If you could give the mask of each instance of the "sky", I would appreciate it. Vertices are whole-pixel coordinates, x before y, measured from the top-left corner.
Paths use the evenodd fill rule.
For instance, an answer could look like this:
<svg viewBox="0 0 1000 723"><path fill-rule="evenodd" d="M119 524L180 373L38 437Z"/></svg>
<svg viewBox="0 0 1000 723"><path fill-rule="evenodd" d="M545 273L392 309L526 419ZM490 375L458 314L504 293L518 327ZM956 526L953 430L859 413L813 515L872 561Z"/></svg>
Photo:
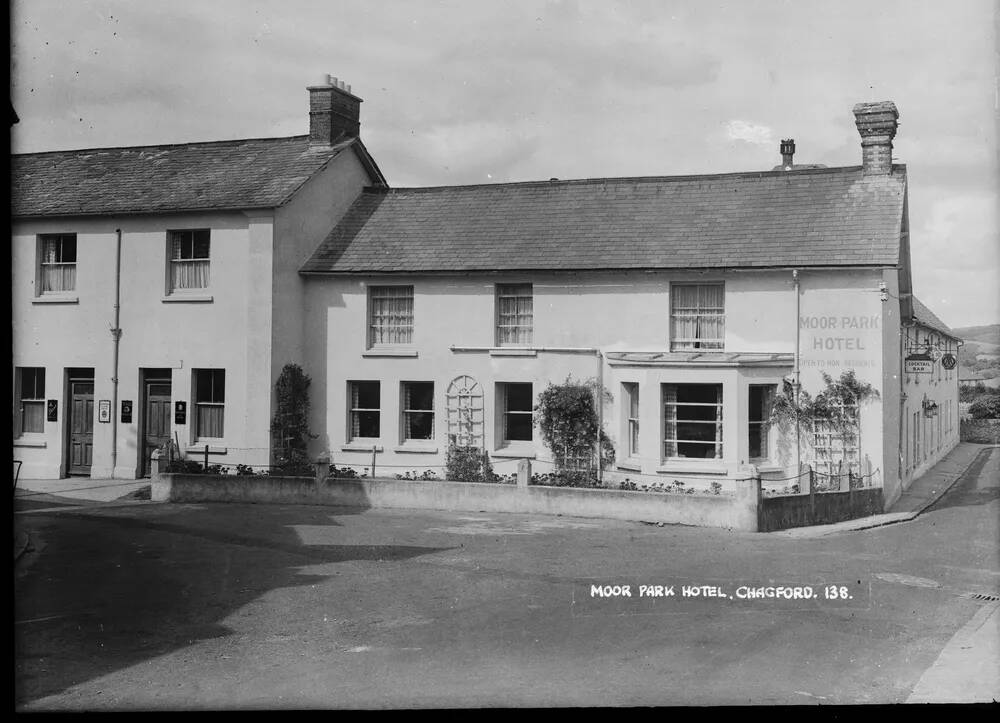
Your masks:
<svg viewBox="0 0 1000 723"><path fill-rule="evenodd" d="M361 99L361 137L393 187L624 176L675 175L768 170L780 162L779 139L795 138L797 163L860 166L861 149L851 109L858 101L893 100L901 115L893 156L907 167L914 293L953 328L1000 322L1000 236L998 230L997 6L988 0L837 0L670 0L354 1L342 0L170 0L90 1L14 0L11 11L11 98L20 120L10 132L13 153L307 134L308 87L328 74L343 79Z"/></svg>

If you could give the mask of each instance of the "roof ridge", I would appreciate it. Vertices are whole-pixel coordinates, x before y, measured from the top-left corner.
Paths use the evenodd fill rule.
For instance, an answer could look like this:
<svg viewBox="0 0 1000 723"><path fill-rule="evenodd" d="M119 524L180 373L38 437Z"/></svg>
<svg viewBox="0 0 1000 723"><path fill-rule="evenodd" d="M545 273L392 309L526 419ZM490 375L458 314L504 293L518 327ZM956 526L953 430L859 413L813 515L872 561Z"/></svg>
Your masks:
<svg viewBox="0 0 1000 723"><path fill-rule="evenodd" d="M448 190L472 190L488 188L519 187L598 184L610 182L679 182L697 180L721 180L785 176L794 177L817 175L830 175L862 171L862 166L812 168L796 170L791 172L782 170L730 172L724 173L657 176L596 177L579 179L569 179L517 181L498 183L472 184L451 184L435 186L394 187L388 190L393 193L400 192L414 192ZM894 164L893 168L905 174L906 164ZM891 178L891 176L880 176L876 178Z"/></svg>
<svg viewBox="0 0 1000 723"><path fill-rule="evenodd" d="M91 152L126 150L163 149L187 146L224 145L260 141L291 141L309 138L307 134L292 136L268 137L231 139L210 141L196 141L177 143L143 145L133 146L121 146L97 147L11 154L12 158L34 157L47 155L64 154L77 154Z"/></svg>

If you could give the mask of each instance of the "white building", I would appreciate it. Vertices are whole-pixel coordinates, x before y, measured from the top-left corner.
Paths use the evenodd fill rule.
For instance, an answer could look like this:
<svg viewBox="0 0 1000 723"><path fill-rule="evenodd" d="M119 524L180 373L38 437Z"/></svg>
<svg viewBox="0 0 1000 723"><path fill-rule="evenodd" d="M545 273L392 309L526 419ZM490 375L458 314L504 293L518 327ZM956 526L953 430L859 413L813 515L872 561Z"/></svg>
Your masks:
<svg viewBox="0 0 1000 723"><path fill-rule="evenodd" d="M842 464L884 486L886 505L958 441L957 370L943 367L958 340L911 295L906 168L890 161L898 114L893 103L860 104L853 109L862 144L862 166L830 168L792 164L793 142L782 142L783 164L770 171L704 176L596 179L390 190L357 137L358 99L341 87L311 87L311 137L40 154L14 158L14 325L15 453L27 476L142 474L149 449L175 435L191 452L209 447L213 463L267 463L273 382L285 362L300 362L312 378L313 453L330 453L337 465L368 466L373 456L388 469L442 469L449 443L482 445L503 473L505 462L532 457L543 470L550 456L531 421L537 396L548 383L592 379L613 397L600 412L618 454L609 476L655 480L681 474L707 484L745 476L751 465L777 479L801 460L829 473ZM848 369L877 389L880 396L860 409L861 436L854 445L820 431L803 440L804 455L767 423L770 402L786 380L813 394ZM114 345L115 279L120 278L120 347ZM131 420L122 419L124 400L134 405Z"/></svg>
<svg viewBox="0 0 1000 723"><path fill-rule="evenodd" d="M54 478L70 474L130 478L147 474L150 451L172 438L184 449L210 447L212 462L269 463L272 386L283 365L303 357L302 282L297 270L364 187L383 186L385 180L358 137L359 99L330 83L310 88L310 136L16 155L12 160L14 458L21 461L23 478Z"/></svg>
<svg viewBox="0 0 1000 723"><path fill-rule="evenodd" d="M615 399L602 408L603 423L618 452L611 478L668 479L679 474L706 485L746 476L751 465L778 480L796 469L795 444L767 426L769 403L787 378L814 395L823 389L823 372L835 377L848 370L877 389L880 397L861 408L861 436L855 445L821 429L802 440L806 461L825 474L850 469L884 486L887 504L957 441L957 425L949 422L916 464L901 437L901 414L910 415L917 374L903 375L903 331L924 313L910 292L906 167L890 163L898 113L890 102L855 107L864 153L861 167L827 168L792 164L793 143L784 142L785 162L773 171L704 176L598 179L452 187L367 190L306 263L307 367L314 381L316 452L330 450L337 464L364 467L375 457L386 471L440 469L451 441L484 446L500 472L513 471L503 460L552 460L530 419L538 394L551 381L594 379ZM950 370L933 389L939 398L957 395L957 374ZM942 400L943 414L958 412Z"/></svg>

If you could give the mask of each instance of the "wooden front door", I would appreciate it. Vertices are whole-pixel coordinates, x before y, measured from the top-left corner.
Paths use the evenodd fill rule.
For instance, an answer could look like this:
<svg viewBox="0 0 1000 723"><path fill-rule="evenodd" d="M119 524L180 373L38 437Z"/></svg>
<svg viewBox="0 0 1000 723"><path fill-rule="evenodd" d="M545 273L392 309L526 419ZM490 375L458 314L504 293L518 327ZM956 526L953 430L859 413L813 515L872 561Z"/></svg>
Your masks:
<svg viewBox="0 0 1000 723"><path fill-rule="evenodd" d="M70 379L70 413L69 426L70 432L68 473L72 475L89 475L91 470L93 451L94 399L94 383L92 379L82 380Z"/></svg>
<svg viewBox="0 0 1000 723"><path fill-rule="evenodd" d="M149 476L152 468L150 463L152 452L170 442L171 381L159 380L147 380L145 384L144 397L144 417L143 421L144 437L142 476Z"/></svg>

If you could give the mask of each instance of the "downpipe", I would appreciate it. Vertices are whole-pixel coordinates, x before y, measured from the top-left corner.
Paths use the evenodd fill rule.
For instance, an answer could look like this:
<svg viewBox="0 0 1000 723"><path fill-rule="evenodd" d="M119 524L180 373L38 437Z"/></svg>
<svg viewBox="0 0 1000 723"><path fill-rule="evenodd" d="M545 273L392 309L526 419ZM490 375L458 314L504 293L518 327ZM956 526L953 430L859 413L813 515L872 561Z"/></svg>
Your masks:
<svg viewBox="0 0 1000 723"><path fill-rule="evenodd" d="M114 321L111 331L113 342L113 363L111 415L111 435L112 439L111 460L111 477L114 478L117 465L118 396L119 386L119 358L121 331L120 326L120 300L121 266L122 232L120 228L116 230L115 288Z"/></svg>

